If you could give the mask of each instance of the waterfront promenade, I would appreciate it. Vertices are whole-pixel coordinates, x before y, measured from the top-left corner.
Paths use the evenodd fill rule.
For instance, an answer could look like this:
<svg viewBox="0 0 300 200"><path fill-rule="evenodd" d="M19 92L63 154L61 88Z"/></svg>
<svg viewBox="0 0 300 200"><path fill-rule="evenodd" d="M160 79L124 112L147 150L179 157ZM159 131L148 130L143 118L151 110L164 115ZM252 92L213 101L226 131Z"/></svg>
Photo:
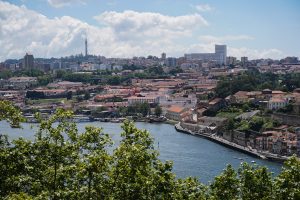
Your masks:
<svg viewBox="0 0 300 200"><path fill-rule="evenodd" d="M193 135L199 136L220 144L233 149L262 159L266 159L278 162L283 162L289 158L285 156L280 156L266 152L258 151L255 149L254 149L247 147L242 146L224 139L214 134L202 133L198 132L194 132L185 128L181 127L180 122L176 124L175 125L175 129L180 132L187 133Z"/></svg>

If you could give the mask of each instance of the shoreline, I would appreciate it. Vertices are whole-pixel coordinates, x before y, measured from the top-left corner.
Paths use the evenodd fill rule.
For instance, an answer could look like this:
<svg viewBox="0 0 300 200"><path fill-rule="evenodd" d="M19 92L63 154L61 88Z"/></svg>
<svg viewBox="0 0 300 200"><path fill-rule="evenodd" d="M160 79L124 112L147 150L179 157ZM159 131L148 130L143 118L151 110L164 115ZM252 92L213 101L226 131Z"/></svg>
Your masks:
<svg viewBox="0 0 300 200"><path fill-rule="evenodd" d="M254 149L250 149L246 147L242 146L226 140L220 137L208 134L191 132L193 131L186 129L185 129L180 126L180 122L172 120L157 121L153 122L150 121L144 118L139 119L133 120L135 122L140 122L158 124L165 124L172 125L175 127L176 131L191 135L198 136L229 148L233 149L237 151L242 152L260 159L265 159L276 162L282 163L288 159L288 157L284 156L278 156L278 155L267 152L260 152ZM74 118L76 123L97 121L107 123L121 123L126 119L124 118L102 118L104 119L97 118L99 119L95 118L93 120L87 116L81 115L75 115ZM30 117L29 119L27 116L27 123L35 123L35 121Z"/></svg>
<svg viewBox="0 0 300 200"><path fill-rule="evenodd" d="M183 133L192 135L204 138L205 139L207 139L213 142L238 151L255 157L258 158L275 162L282 163L289 158L287 157L277 156L277 155L266 152L262 152L254 151L250 149L237 144L231 142L217 136L212 135L208 134L198 133L192 132L191 130L185 129L180 126L180 123L176 123L175 126L176 131Z"/></svg>

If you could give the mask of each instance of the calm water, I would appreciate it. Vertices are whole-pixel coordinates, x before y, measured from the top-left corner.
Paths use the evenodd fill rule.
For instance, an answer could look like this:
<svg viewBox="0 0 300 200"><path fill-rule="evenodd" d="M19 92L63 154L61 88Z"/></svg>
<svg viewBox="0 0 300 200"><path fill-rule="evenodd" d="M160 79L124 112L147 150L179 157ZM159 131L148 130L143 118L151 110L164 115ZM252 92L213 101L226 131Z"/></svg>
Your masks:
<svg viewBox="0 0 300 200"><path fill-rule="evenodd" d="M161 160L172 160L174 163L173 171L177 174L178 177L183 178L189 176L197 176L201 181L206 183L210 181L224 169L227 164L232 164L236 169L240 164L241 160L236 158L241 158L250 163L253 159L259 165L267 166L276 175L280 170L282 165L280 164L259 159L237 151L230 149L202 138L177 132L172 125L162 124L136 123L136 127L148 130L155 139L155 146L160 152L160 156ZM11 129L8 124L4 122L0 122L0 132L9 135L10 139L21 137L32 139L34 138L34 130L31 129L34 124L23 124L23 129ZM114 123L88 122L90 123L78 123L78 128L81 133L86 125L91 125L99 127L103 127L105 133L110 135L117 145L120 139L121 128L119 123Z"/></svg>

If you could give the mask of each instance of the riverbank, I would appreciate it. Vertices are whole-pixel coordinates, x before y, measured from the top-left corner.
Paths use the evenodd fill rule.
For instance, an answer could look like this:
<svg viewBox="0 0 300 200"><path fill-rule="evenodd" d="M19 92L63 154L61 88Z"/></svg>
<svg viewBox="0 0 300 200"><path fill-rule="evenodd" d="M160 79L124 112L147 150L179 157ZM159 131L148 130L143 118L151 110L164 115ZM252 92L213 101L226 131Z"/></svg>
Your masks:
<svg viewBox="0 0 300 200"><path fill-rule="evenodd" d="M227 147L230 148L231 148L249 155L262 159L267 159L273 161L282 163L283 162L288 159L288 157L275 155L268 152L260 152L255 149L248 148L226 140L213 134L203 133L194 132L190 130L182 128L180 125L180 123L176 123L175 126L176 131L193 135L202 137L209 140Z"/></svg>

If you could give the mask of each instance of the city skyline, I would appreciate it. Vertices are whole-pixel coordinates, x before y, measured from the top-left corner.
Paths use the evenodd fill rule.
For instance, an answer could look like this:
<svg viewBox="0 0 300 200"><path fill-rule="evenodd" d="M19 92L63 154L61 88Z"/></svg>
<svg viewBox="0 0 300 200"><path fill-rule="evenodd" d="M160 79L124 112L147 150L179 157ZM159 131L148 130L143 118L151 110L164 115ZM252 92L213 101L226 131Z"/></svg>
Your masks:
<svg viewBox="0 0 300 200"><path fill-rule="evenodd" d="M258 1L244 2L231 0L223 3L212 0L197 2L199 1L156 1L140 3L136 1L108 1L78 0L74 1L64 0L43 0L32 2L25 0L12 0L8 1L0 1L0 28L1 39L0 60L23 57L27 51L38 57L61 57L85 52L84 39L88 38L89 54L102 55L108 57L126 57L153 55L159 57L162 52L166 52L167 56L181 57L186 53L204 53L213 52L215 44L226 44L228 48L227 56L246 56L251 59L262 58L279 59L288 56L294 56L299 57L300 51L298 34L300 29L298 21L300 14L296 12L300 7L300 2L294 0L286 1L272 1L272 4Z"/></svg>

